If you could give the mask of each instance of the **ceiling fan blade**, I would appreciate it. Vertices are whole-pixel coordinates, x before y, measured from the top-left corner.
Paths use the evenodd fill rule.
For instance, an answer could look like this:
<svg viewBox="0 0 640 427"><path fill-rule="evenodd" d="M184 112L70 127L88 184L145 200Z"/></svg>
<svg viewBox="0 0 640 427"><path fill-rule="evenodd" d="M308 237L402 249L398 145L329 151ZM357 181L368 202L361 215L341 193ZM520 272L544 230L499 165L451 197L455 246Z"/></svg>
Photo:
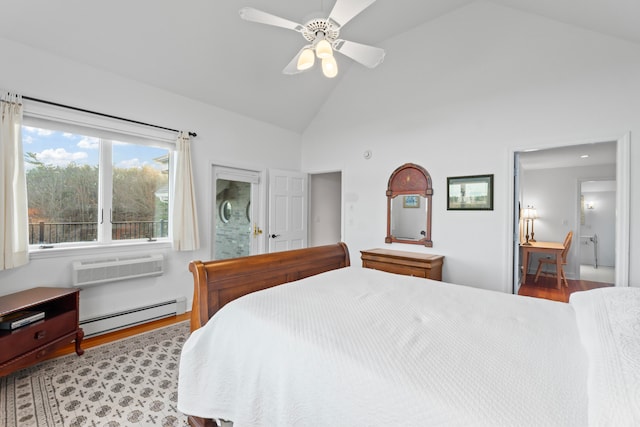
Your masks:
<svg viewBox="0 0 640 427"><path fill-rule="evenodd" d="M297 65L298 59L304 50L308 48L310 46L306 46L301 49L300 50L290 62L283 70L283 74L292 75L305 71L307 70L298 70Z"/></svg>
<svg viewBox="0 0 640 427"><path fill-rule="evenodd" d="M338 28L343 26L353 18L373 3L376 1L374 0L337 0L329 16L328 20L332 21Z"/></svg>
<svg viewBox="0 0 640 427"><path fill-rule="evenodd" d="M290 29L296 31L301 32L305 27L300 24L294 22L250 7L243 7L239 12L241 18L248 21Z"/></svg>
<svg viewBox="0 0 640 427"><path fill-rule="evenodd" d="M334 42L333 49L369 68L374 68L384 61L385 52L383 49L350 41L339 39Z"/></svg>

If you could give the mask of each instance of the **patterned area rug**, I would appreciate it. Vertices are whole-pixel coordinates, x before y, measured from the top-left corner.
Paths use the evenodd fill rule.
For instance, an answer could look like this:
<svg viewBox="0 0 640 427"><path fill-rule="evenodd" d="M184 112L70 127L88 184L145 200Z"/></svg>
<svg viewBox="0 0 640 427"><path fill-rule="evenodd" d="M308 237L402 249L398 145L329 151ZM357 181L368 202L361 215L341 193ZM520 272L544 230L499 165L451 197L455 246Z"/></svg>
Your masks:
<svg viewBox="0 0 640 427"><path fill-rule="evenodd" d="M180 323L86 350L83 356L69 355L47 361L36 366L22 370L0 379L0 425L7 427L100 426L110 427L125 426L187 426L186 417L177 411L177 386L179 359L182 346L189 334L189 321Z"/></svg>

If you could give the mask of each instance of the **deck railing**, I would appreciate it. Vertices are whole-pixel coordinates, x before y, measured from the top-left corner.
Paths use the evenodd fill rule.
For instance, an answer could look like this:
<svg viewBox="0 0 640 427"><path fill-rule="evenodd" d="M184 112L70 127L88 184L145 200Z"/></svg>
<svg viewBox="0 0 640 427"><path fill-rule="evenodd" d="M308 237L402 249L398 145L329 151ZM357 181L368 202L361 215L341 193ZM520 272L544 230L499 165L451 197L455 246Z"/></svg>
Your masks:
<svg viewBox="0 0 640 427"><path fill-rule="evenodd" d="M51 223L39 222L37 223L29 223L29 244L49 244L75 242L97 241L98 227L97 223L78 222L60 223ZM168 237L168 220L154 221L116 222L112 222L112 240L126 240L146 238L149 239Z"/></svg>

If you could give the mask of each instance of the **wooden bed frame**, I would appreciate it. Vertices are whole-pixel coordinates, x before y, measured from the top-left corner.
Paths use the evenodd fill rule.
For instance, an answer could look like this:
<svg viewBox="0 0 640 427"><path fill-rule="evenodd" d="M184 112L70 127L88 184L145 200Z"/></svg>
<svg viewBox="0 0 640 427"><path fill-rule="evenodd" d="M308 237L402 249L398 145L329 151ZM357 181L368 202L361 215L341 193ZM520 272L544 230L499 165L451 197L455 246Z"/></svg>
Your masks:
<svg viewBox="0 0 640 427"><path fill-rule="evenodd" d="M328 271L350 266L349 248L343 242L337 244L223 260L205 261L193 261L188 265L194 279L194 294L191 315L191 332L201 327L222 307L229 302L246 294L311 276ZM188 416L189 425L196 427L212 427L217 426L214 420Z"/></svg>

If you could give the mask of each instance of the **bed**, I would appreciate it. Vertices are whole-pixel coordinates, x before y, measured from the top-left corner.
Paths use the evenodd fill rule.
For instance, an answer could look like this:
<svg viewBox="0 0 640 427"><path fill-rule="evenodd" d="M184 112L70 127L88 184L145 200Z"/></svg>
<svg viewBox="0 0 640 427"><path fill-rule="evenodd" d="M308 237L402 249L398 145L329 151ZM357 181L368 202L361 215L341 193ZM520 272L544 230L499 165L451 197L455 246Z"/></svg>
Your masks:
<svg viewBox="0 0 640 427"><path fill-rule="evenodd" d="M606 288L573 294L569 304L513 295L350 266L348 248L341 244L228 260L190 263L195 285L191 335L181 350L178 409L189 416L190 425L212 426L224 419L235 426L374 426L487 425L534 426L640 425L640 288Z"/></svg>

